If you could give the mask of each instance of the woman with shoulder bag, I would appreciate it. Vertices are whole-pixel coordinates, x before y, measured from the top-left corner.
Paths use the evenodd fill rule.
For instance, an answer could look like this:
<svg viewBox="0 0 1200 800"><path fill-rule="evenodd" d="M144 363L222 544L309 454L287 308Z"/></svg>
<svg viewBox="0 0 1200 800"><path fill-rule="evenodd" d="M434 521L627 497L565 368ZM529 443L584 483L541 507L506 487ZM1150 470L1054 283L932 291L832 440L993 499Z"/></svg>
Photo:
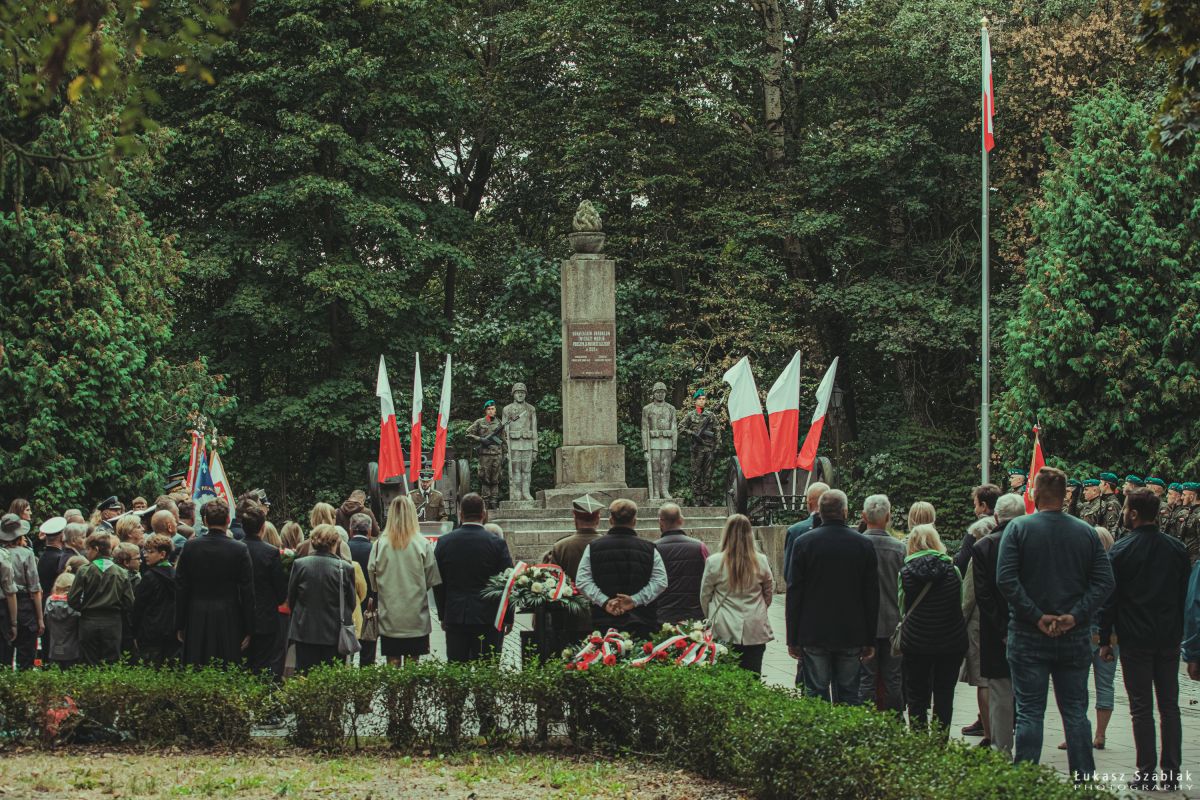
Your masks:
<svg viewBox="0 0 1200 800"><path fill-rule="evenodd" d="M931 697L934 713L943 737L948 737L953 707L953 699L961 664L968 647L967 631L961 607L962 580L933 525L924 524L913 527L907 538L907 555L899 577L899 605L901 613L900 646L903 657L902 667L909 720L914 730L927 728Z"/></svg>
<svg viewBox="0 0 1200 800"><path fill-rule="evenodd" d="M429 653L431 625L428 600L430 589L442 583L434 553L434 546L420 533L415 506L407 495L398 495L391 503L384 532L372 547L368 567L371 586L376 593L376 611L381 651L390 666L401 666L407 658L415 661Z"/></svg>
<svg viewBox="0 0 1200 800"><path fill-rule="evenodd" d="M750 521L745 515L735 514L728 518L722 535L721 550L707 558L701 584L701 605L711 624L714 638L728 643L739 656L741 668L760 674L766 643L774 639L768 616L768 609L773 597L773 577L766 556L756 551Z"/></svg>
<svg viewBox="0 0 1200 800"><path fill-rule="evenodd" d="M329 524L321 524L313 530L309 540L313 554L298 559L293 563L289 583L288 602L291 612L289 639L295 645L296 673L302 673L321 663L342 663L346 647L339 644L347 634L353 635L352 611L357 603L353 565L334 554L341 542L336 528Z"/></svg>

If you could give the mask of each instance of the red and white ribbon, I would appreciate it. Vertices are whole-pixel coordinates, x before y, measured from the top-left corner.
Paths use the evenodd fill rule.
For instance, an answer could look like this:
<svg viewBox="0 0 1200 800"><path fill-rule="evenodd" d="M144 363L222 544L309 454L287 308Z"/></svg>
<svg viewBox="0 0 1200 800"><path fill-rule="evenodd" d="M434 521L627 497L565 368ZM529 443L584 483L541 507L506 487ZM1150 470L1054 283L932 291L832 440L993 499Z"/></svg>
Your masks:
<svg viewBox="0 0 1200 800"><path fill-rule="evenodd" d="M622 634L615 629L611 628L603 636L597 635L590 636L585 644L572 658L566 667L586 671L597 662L607 665L613 665L623 655L627 652L631 644Z"/></svg>
<svg viewBox="0 0 1200 800"><path fill-rule="evenodd" d="M575 591L565 572L560 566L553 564L536 564L531 566L522 561L516 564L512 573L507 580L503 591L495 622L496 630L502 630L505 618L511 605L511 596L517 584L517 580L524 574L533 570L542 570L554 576L555 584L553 588L547 595L548 601L555 602L566 596L573 595ZM571 589L570 595L567 588Z"/></svg>
<svg viewBox="0 0 1200 800"><path fill-rule="evenodd" d="M504 626L504 621L509 609L511 601L511 595L517 579L524 572L528 569L528 565L524 561L519 561L515 566L505 585L503 592L501 596L495 621L495 626L497 630L502 630Z"/></svg>
<svg viewBox="0 0 1200 800"><path fill-rule="evenodd" d="M673 652L682 651L671 659L678 666L686 666L704 663L715 663L718 655L717 645L713 640L711 629L704 629L700 642L692 641L690 633L673 636L651 649L646 655L631 662L631 666L642 667L658 659L670 658Z"/></svg>

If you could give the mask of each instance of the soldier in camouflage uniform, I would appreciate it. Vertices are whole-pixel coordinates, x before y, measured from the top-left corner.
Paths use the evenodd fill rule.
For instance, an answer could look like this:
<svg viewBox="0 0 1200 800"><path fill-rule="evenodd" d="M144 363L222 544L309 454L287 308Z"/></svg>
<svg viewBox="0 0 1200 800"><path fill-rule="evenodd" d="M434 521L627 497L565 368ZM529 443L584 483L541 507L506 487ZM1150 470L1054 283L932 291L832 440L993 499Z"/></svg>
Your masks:
<svg viewBox="0 0 1200 800"><path fill-rule="evenodd" d="M1124 532L1122 523L1123 503L1121 498L1116 491L1119 482L1116 474L1109 472L1100 473L1101 501L1102 505L1101 524L1113 535L1114 539L1119 538Z"/></svg>
<svg viewBox="0 0 1200 800"><path fill-rule="evenodd" d="M1026 490L1026 486L1028 479L1028 470L1021 468L1015 467L1008 469L1008 473L1010 486L1008 491L1015 494L1024 495Z"/></svg>
<svg viewBox="0 0 1200 800"><path fill-rule="evenodd" d="M1182 505L1181 492L1182 494L1182 484L1177 482L1169 484L1166 494L1166 501L1165 505L1167 510L1165 520L1161 524L1162 529L1165 533L1177 537L1177 529L1176 520L1179 510Z"/></svg>
<svg viewBox="0 0 1200 800"><path fill-rule="evenodd" d="M1079 511L1082 500L1080 496L1082 493L1082 482L1076 479L1071 479L1067 481L1067 489L1063 506L1063 512L1076 517L1081 516Z"/></svg>
<svg viewBox="0 0 1200 800"><path fill-rule="evenodd" d="M706 410L707 394L702 388L694 393L695 409L687 412L677 426L679 437L687 436L690 443L691 461L691 486L694 504L698 506L706 506L710 504L710 495L713 465L716 451L720 444L721 433L719 421L714 413Z"/></svg>
<svg viewBox="0 0 1200 800"><path fill-rule="evenodd" d="M499 507L501 472L504 453L504 444L500 432L502 424L496 417L496 403L489 399L485 404L485 416L474 421L466 432L466 436L478 446L479 468L479 476L481 484L481 494L489 509Z"/></svg>
<svg viewBox="0 0 1200 800"><path fill-rule="evenodd" d="M1145 486L1149 489L1159 498L1160 504L1157 522L1160 530L1165 532L1167 522L1169 518L1168 509L1168 503L1165 497L1166 489L1166 482L1162 479L1154 476L1150 476L1145 479Z"/></svg>
<svg viewBox="0 0 1200 800"><path fill-rule="evenodd" d="M1190 560L1194 563L1200 558L1200 502L1196 501L1200 493L1200 483L1190 482L1183 484L1183 490L1182 495L1183 507L1188 510L1185 516L1181 511L1178 536L1187 548Z"/></svg>
<svg viewBox="0 0 1200 800"><path fill-rule="evenodd" d="M1083 500L1079 508L1079 515L1082 520L1095 527L1103 525L1103 505L1101 499L1100 481L1094 478L1090 478L1083 481Z"/></svg>

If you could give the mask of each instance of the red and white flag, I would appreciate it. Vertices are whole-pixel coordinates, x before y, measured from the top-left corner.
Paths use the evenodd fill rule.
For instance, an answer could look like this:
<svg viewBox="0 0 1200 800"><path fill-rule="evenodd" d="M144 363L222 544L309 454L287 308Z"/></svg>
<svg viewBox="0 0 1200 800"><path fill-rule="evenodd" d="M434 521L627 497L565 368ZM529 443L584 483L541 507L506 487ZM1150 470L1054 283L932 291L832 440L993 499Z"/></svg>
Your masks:
<svg viewBox="0 0 1200 800"><path fill-rule="evenodd" d="M984 150L989 153L994 149L993 119L995 107L989 34L986 26L982 30L982 118Z"/></svg>
<svg viewBox="0 0 1200 800"><path fill-rule="evenodd" d="M1033 488L1037 474L1045 465L1044 455L1040 442L1040 428L1035 425L1033 429L1034 435L1034 446L1031 464L1024 491L1024 500L1027 515L1035 512L1036 508L1033 495Z"/></svg>
<svg viewBox="0 0 1200 800"><path fill-rule="evenodd" d="M796 466L799 423L799 379L801 360L801 353L797 351L788 365L779 376L768 393L766 401L770 433L772 466L774 471L791 470Z"/></svg>
<svg viewBox="0 0 1200 800"><path fill-rule="evenodd" d="M812 418L809 430L801 448L797 461L797 467L804 470L811 471L814 464L830 399L833 391L838 360L835 356L817 389L817 405Z"/></svg>
<svg viewBox="0 0 1200 800"><path fill-rule="evenodd" d="M228 521L232 521L235 515L234 502L234 495L218 452L214 448L209 465L209 470L217 497L225 502L229 509Z"/></svg>
<svg viewBox="0 0 1200 800"><path fill-rule="evenodd" d="M748 357L744 357L725 373L722 380L731 386L728 404L735 449L743 474L748 478L754 478L774 471L771 461L771 443Z"/></svg>
<svg viewBox="0 0 1200 800"><path fill-rule="evenodd" d="M451 356L447 353L436 424L435 443L432 455L432 467L434 475L434 480L442 480L446 452L448 423L450 411L451 393Z"/></svg>
<svg viewBox="0 0 1200 800"><path fill-rule="evenodd" d="M399 438L394 406L384 358L381 354L377 380L376 394L380 401L381 413L377 479L381 484L391 478L405 475L404 458Z"/></svg>
<svg viewBox="0 0 1200 800"><path fill-rule="evenodd" d="M422 432L423 388L421 378L419 352L415 357L413 400L411 423L410 454L410 481L417 482L421 468L422 454Z"/></svg>
<svg viewBox="0 0 1200 800"><path fill-rule="evenodd" d="M205 447L202 435L194 429L191 433L191 444L189 462L185 479L185 491L190 495L196 485L197 472L201 456L205 453Z"/></svg>

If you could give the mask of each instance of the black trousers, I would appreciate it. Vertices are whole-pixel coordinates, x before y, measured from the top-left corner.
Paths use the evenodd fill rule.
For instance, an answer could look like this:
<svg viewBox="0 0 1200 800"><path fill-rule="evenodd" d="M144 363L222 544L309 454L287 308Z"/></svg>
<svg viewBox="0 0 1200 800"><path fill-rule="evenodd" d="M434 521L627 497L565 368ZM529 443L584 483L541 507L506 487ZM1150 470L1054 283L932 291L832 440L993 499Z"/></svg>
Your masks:
<svg viewBox="0 0 1200 800"><path fill-rule="evenodd" d="M915 729L927 728L930 703L932 699L934 717L941 727L944 736L948 736L951 724L954 694L964 654L912 654L904 652L902 664L903 679L910 724Z"/></svg>
<svg viewBox="0 0 1200 800"><path fill-rule="evenodd" d="M121 659L122 621L120 612L83 612L79 622L79 634L81 657L81 662L90 665L114 663Z"/></svg>
<svg viewBox="0 0 1200 800"><path fill-rule="evenodd" d="M1154 702L1157 698L1162 744L1160 789L1174 789L1179 783L1182 757L1181 752L1182 734L1179 704L1179 647L1160 649L1139 649L1123 644L1119 647L1124 684L1128 695L1136 754L1137 782L1154 783L1158 759L1154 721Z"/></svg>
<svg viewBox="0 0 1200 800"><path fill-rule="evenodd" d="M361 640L360 643L362 648L359 653L359 667L368 667L376 664L379 644L379 640L370 640L372 641Z"/></svg>
<svg viewBox="0 0 1200 800"><path fill-rule="evenodd" d="M765 653L766 644L760 644L756 645L730 645L731 652L739 657L739 666L744 669L755 673L761 675L763 658Z"/></svg>
<svg viewBox="0 0 1200 800"><path fill-rule="evenodd" d="M280 628L276 624L274 629L266 633L256 633L251 635L249 644L244 653L247 669L254 674L270 673L274 674L274 670L280 650L279 640L280 636Z"/></svg>
<svg viewBox="0 0 1200 800"><path fill-rule="evenodd" d="M445 630L446 642L446 657L449 662L465 662L498 656L503 644L503 634L490 625L463 625L451 626L447 625Z"/></svg>
<svg viewBox="0 0 1200 800"><path fill-rule="evenodd" d="M337 653L337 643L329 644L329 645L294 642L296 650L296 673L301 674L316 666L323 664L336 664L343 663L344 659Z"/></svg>

